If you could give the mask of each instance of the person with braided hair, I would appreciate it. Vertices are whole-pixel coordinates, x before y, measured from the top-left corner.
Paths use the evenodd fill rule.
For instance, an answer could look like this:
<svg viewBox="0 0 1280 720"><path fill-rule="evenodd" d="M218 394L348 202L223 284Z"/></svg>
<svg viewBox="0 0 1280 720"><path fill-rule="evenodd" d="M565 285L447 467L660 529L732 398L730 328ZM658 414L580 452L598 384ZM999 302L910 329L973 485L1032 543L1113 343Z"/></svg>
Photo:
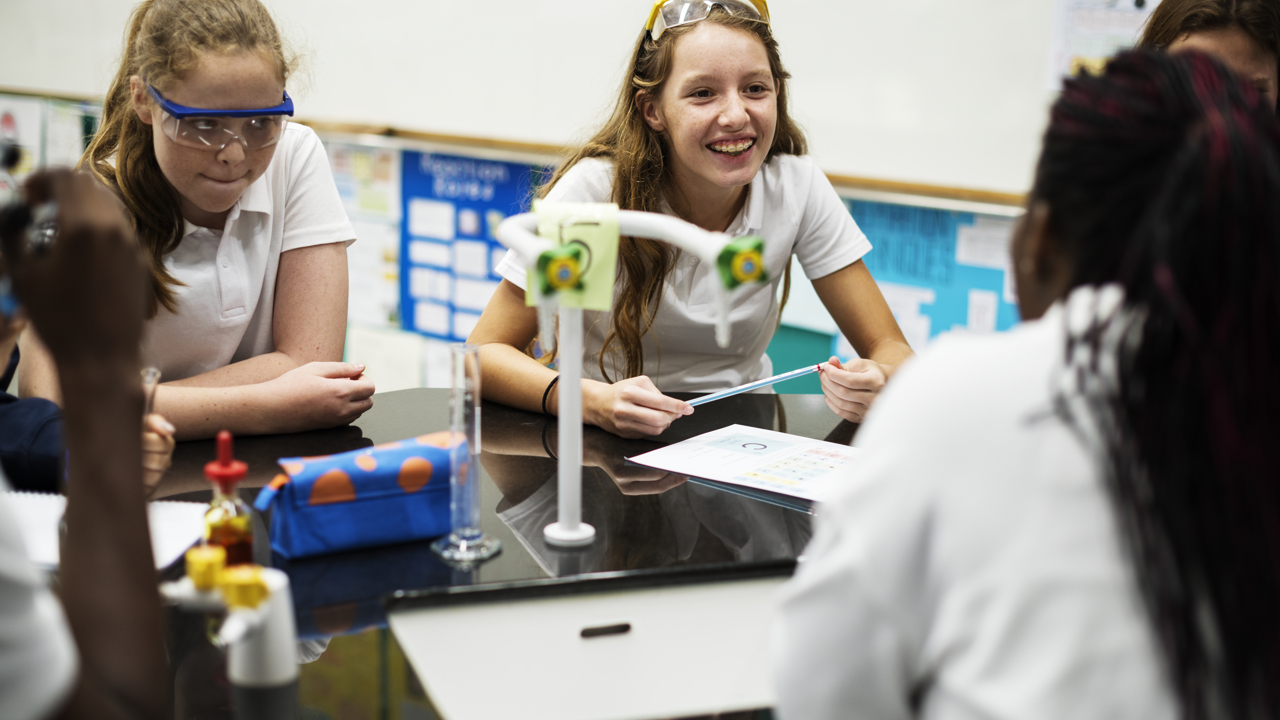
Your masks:
<svg viewBox="0 0 1280 720"><path fill-rule="evenodd" d="M805 560L782 594L774 635L774 669L780 718L1272 718L1280 716L1280 365L1280 131L1270 98L1208 55L1140 50L1119 54L1101 75L1068 80L1052 111L1030 201L1012 246L1020 307L1026 322L1008 334L944 338L905 369L879 400L855 440L864 453L844 492L820 509Z"/></svg>

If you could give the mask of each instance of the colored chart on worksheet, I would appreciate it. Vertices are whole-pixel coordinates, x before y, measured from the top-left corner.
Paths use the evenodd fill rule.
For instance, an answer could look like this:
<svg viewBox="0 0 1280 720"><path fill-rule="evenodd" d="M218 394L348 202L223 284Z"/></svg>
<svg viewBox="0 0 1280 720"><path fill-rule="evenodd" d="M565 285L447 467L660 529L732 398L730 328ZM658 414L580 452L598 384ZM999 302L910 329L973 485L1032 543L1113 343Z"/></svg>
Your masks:
<svg viewBox="0 0 1280 720"><path fill-rule="evenodd" d="M733 425L630 458L632 462L678 474L821 502L845 481L853 467L859 451L851 447L742 425Z"/></svg>

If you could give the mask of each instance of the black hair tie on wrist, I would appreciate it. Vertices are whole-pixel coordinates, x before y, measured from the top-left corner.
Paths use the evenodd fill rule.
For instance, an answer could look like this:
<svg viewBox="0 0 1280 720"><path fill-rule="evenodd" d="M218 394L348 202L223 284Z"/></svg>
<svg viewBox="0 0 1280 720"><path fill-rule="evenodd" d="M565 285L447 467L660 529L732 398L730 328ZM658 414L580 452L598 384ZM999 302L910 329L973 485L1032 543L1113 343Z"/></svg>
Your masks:
<svg viewBox="0 0 1280 720"><path fill-rule="evenodd" d="M548 457L552 459L558 459L555 453L552 451L548 442L547 433L548 430L551 425L551 421L545 421L544 426L541 433L542 445Z"/></svg>
<svg viewBox="0 0 1280 720"><path fill-rule="evenodd" d="M551 415L547 409L547 402L550 393L560 379L560 375L557 375L548 385L542 397L541 407L543 415Z"/></svg>

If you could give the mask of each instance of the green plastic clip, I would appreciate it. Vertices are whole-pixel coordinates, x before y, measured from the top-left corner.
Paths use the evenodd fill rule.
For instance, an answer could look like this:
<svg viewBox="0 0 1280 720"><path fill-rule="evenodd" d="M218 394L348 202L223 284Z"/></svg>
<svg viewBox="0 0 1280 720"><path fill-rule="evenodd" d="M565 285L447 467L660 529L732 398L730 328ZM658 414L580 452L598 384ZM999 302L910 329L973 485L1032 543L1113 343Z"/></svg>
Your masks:
<svg viewBox="0 0 1280 720"><path fill-rule="evenodd" d="M734 240L724 247L719 255L717 264L722 282L726 288L732 290L740 285L752 283L764 283L769 281L763 258L764 240L757 236L745 236Z"/></svg>
<svg viewBox="0 0 1280 720"><path fill-rule="evenodd" d="M541 292L544 296L570 290L583 290L582 278L583 248L579 245L564 245L544 252L538 257L537 266Z"/></svg>

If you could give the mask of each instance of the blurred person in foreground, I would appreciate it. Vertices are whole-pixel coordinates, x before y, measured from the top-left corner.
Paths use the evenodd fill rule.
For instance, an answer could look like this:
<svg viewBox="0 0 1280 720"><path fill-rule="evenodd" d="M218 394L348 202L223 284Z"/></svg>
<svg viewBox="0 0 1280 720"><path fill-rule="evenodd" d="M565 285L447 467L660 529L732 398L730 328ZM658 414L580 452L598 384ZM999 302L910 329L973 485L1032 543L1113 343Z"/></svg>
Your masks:
<svg viewBox="0 0 1280 720"><path fill-rule="evenodd" d="M806 560L782 593L773 658L781 718L1270 718L1280 714L1280 413L1280 132L1270 99L1204 54L1137 51L1118 55L1101 76L1070 79L1053 109L1028 208L1012 245L1020 308L1028 322L1006 334L946 338L908 366L882 396L856 438L865 453L845 492L820 509Z"/></svg>
<svg viewBox="0 0 1280 720"><path fill-rule="evenodd" d="M143 494L142 394L139 351L147 289L146 267L120 203L90 176L60 172L37 176L25 187L28 207L49 201L57 202L59 235L47 252L36 255L25 247L21 212L5 212L0 219L0 247L18 295L57 364L63 397L66 446L69 450L67 536L61 550L60 605L29 560L5 497L0 493L0 716L8 720L35 718L163 718L168 700L161 614Z"/></svg>

